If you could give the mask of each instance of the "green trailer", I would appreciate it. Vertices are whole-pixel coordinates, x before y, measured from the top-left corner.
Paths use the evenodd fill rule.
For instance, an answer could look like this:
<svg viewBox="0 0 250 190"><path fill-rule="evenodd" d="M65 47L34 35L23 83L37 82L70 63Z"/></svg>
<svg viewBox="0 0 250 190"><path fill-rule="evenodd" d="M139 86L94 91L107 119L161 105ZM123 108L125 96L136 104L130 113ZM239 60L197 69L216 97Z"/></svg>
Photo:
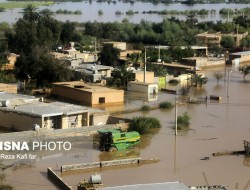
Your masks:
<svg viewBox="0 0 250 190"><path fill-rule="evenodd" d="M107 151L112 152L116 151L125 150L132 147L140 142L140 135L139 133L135 131L129 132L125 132L118 129L101 129L103 130L98 130L99 136L99 149L102 151Z"/></svg>

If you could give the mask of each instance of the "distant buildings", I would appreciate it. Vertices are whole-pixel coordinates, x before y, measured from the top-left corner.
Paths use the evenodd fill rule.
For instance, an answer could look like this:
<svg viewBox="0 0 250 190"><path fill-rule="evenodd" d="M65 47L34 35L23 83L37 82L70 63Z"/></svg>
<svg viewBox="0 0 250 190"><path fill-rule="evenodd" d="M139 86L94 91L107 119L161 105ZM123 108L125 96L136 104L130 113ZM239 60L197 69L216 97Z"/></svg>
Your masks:
<svg viewBox="0 0 250 190"><path fill-rule="evenodd" d="M235 46L238 47L239 47L240 43L240 41L248 35L248 32L242 33L234 33L222 34L221 32L213 33L205 32L196 35L196 40L198 45L204 45L210 48L213 47L220 47L220 43L221 43L222 36L230 36L234 38L235 40Z"/></svg>

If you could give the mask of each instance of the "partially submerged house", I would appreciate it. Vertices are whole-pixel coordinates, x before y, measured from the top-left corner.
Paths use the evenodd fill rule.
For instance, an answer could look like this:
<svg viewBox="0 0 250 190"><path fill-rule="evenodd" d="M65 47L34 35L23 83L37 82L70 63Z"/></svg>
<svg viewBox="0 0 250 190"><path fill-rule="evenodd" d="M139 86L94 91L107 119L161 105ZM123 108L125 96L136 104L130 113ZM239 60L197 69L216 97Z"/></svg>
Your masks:
<svg viewBox="0 0 250 190"><path fill-rule="evenodd" d="M98 85L86 83L82 81L73 81L69 82L63 82L53 83L52 86L52 94L62 98L76 102L82 105L91 106L97 106L105 104L107 105L110 104L119 104L124 102L124 90L121 90L110 88L105 87Z"/></svg>
<svg viewBox="0 0 250 190"><path fill-rule="evenodd" d="M53 102L47 103L39 101L39 99L32 96L23 95L17 94L12 94L4 92L0 92L0 127L4 128L8 130L20 131L31 130L35 125L43 129L62 129L76 127L89 126L89 113L86 107L66 103L58 102Z"/></svg>

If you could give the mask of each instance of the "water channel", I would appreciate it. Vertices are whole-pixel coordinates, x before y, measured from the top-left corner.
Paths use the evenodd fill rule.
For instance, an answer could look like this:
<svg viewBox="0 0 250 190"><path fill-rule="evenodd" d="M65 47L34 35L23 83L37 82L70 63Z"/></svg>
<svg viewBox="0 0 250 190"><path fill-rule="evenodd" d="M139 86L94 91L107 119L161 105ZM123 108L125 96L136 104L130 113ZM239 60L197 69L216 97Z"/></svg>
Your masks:
<svg viewBox="0 0 250 190"><path fill-rule="evenodd" d="M66 20L77 22L97 21L100 22L112 22L116 21L120 22L125 18L129 20L129 22L138 23L142 20L145 20L153 22L160 22L164 19L174 16L180 19L186 19L186 15L168 15L148 14L144 14L141 12L146 11L177 10L177 11L194 10L206 9L210 11L215 10L216 12L207 16L199 16L197 17L199 21L216 21L220 20L225 21L227 20L232 21L233 15L225 16L219 15L219 12L222 8L239 9L245 8L250 6L249 4L224 4L226 3L218 4L198 4L190 6L183 4L171 4L167 5L161 3L157 4L137 2L133 3L125 3L120 1L116 1L116 3L101 2L93 1L84 1L82 2L73 2L55 3L54 5L38 8L41 10L47 8L53 11L57 11L59 9L73 11L79 10L83 13L80 15L72 15L58 14L54 17L61 21L68 21ZM7 10L4 12L0 13L0 22L15 23L22 15L21 13L22 9L13 9L11 10ZM130 15L126 15L125 12L129 10L138 11L138 14ZM98 15L98 10L103 10L103 15ZM118 15L114 14L117 10L124 14ZM0 0L0 2L5 2L5 0Z"/></svg>

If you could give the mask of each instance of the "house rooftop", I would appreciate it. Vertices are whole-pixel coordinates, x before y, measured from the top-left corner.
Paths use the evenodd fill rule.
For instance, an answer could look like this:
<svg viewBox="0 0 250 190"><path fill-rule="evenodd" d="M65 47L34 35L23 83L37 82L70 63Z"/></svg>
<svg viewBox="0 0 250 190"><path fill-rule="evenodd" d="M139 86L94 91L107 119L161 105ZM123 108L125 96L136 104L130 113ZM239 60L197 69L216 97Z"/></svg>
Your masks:
<svg viewBox="0 0 250 190"><path fill-rule="evenodd" d="M84 71L92 73L96 70L98 71L105 70L113 70L113 67L103 65L93 64L82 64L79 66L77 66L75 70L80 71Z"/></svg>
<svg viewBox="0 0 250 190"><path fill-rule="evenodd" d="M82 81L73 81L69 82L60 82L54 83L51 85L65 86L66 88L70 88L82 91L90 92L94 93L92 92L97 92L98 94L98 92L102 93L109 92L122 91L124 90L119 90L105 87L101 86L88 83L86 83Z"/></svg>
<svg viewBox="0 0 250 190"><path fill-rule="evenodd" d="M128 185L124 186L108 187L104 188L100 188L100 190L178 190L190 190L189 187L184 184L180 182L166 182L162 183L158 183L144 184Z"/></svg>
<svg viewBox="0 0 250 190"><path fill-rule="evenodd" d="M230 53L230 55L250 55L250 51L244 51L242 52Z"/></svg>
<svg viewBox="0 0 250 190"><path fill-rule="evenodd" d="M77 105L60 102L53 102L49 103L41 102L36 98L33 96L29 96L17 94L13 94L7 93L3 92L5 93L0 93L1 106L0 109L8 111L13 111L30 115L48 117L48 116L67 115L82 113L89 111L86 107Z"/></svg>

